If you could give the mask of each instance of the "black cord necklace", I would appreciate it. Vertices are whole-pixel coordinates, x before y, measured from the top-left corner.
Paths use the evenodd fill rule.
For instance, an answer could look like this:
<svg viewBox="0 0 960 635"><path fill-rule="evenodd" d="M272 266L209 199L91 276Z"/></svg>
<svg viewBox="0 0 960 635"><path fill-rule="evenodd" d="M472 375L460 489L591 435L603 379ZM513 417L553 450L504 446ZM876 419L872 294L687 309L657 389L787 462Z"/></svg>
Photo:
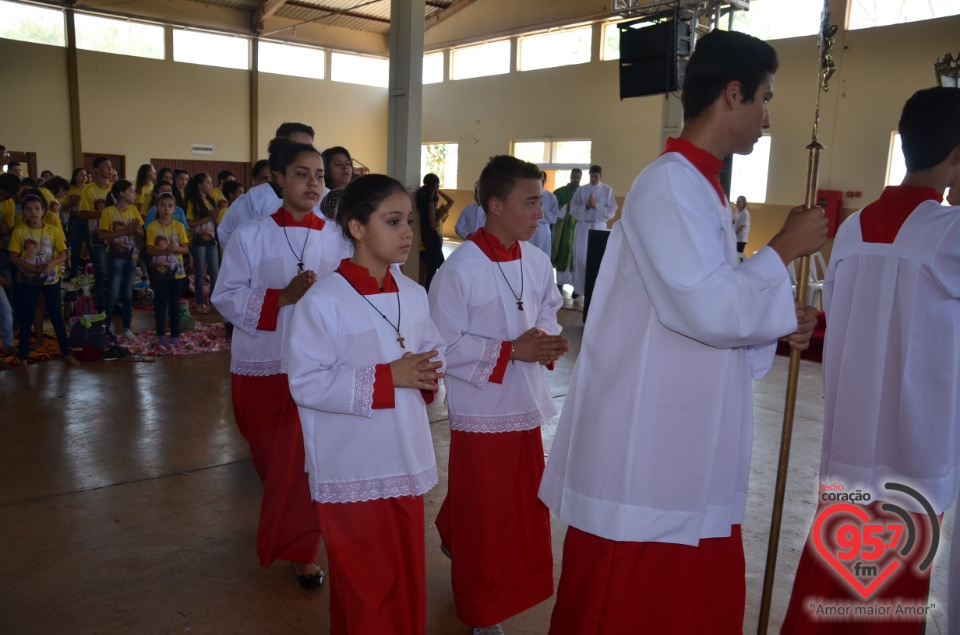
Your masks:
<svg viewBox="0 0 960 635"><path fill-rule="evenodd" d="M308 228L304 242L299 256L298 256L291 243L286 231L286 220L284 216L284 224L281 226L287 243L289 248L298 261L297 265L299 274L304 272L304 265L303 261L306 247L310 237L310 230Z"/></svg>
<svg viewBox="0 0 960 635"><path fill-rule="evenodd" d="M523 312L524 308L522 298L524 286L522 259L522 256L520 259L520 272L521 282L519 295L514 291L512 286L506 276L498 260L494 259L504 279L516 301L518 310ZM495 253L492 246L484 231L483 236L490 249L491 253Z"/></svg>
<svg viewBox="0 0 960 635"><path fill-rule="evenodd" d="M385 314L378 309L364 294L360 292L346 276L342 272L338 272L359 295L397 332L397 341L401 347L405 349L405 339L401 334L400 330L401 320L401 306L399 294L399 288L397 292L398 318L397 324L395 325L387 318Z"/></svg>

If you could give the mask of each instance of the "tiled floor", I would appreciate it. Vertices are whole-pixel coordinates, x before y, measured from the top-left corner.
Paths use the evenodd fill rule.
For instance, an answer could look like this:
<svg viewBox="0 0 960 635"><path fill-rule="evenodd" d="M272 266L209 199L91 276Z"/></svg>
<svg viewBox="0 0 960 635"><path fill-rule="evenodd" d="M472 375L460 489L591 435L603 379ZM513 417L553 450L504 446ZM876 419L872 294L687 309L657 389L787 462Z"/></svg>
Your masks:
<svg viewBox="0 0 960 635"><path fill-rule="evenodd" d="M228 353L160 358L155 362L99 362L72 369L54 361L33 366L25 376L14 370L0 372L0 541L5 555L0 562L0 633L291 633L328 634L328 591L302 591L284 562L262 570L253 551L261 487L232 418ZM776 633L786 605L799 552L812 517L822 425L821 366L803 362L789 482L770 632ZM778 358L772 373L755 384L756 437L747 521L744 526L748 579L747 633L755 632L763 573L786 378L786 359ZM429 409L442 482L426 496L427 521L428 633L467 634L453 610L449 561L439 553L439 540L431 524L445 492L449 432L441 399ZM581 315L568 297L561 319L574 348L551 375L552 392L561 406L582 334ZM504 623L507 633L545 634L552 605L552 599ZM941 551L935 567L931 601L944 608L946 550ZM554 521L554 551L558 576L564 527ZM944 614L938 610L930 621L927 633L946 633ZM150 328L150 314L137 313L134 330ZM949 538L953 511L946 512L944 538ZM545 447L549 448L554 429L544 428Z"/></svg>

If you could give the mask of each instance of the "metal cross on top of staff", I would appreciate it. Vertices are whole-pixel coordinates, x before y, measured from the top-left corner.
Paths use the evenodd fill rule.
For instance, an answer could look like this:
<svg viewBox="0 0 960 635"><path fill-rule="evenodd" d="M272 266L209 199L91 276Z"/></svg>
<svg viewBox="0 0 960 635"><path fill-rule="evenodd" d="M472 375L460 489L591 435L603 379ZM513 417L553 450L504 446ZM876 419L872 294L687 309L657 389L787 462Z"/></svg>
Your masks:
<svg viewBox="0 0 960 635"><path fill-rule="evenodd" d="M798 383L800 358L801 354L799 350L791 350L781 440L781 445L775 490L775 494L758 625L758 635L763 635L767 633L784 501ZM836 70L836 64L833 57L833 48L838 27L830 24L829 0L824 0L819 39L819 53L820 59L817 89L816 106L811 144L806 147L809 151L805 195L805 207L809 208L815 206L818 184L819 156L823 147L818 140L821 94L829 90L829 80ZM803 256L799 261L796 297L802 299L806 297L809 274L809 256Z"/></svg>

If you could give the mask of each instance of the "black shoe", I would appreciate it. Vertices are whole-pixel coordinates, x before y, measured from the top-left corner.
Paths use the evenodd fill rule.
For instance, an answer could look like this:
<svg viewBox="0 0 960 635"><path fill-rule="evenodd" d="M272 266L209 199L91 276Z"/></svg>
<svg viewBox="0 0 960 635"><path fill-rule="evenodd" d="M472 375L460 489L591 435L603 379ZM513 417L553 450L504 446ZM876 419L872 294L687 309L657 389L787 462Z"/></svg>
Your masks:
<svg viewBox="0 0 960 635"><path fill-rule="evenodd" d="M298 580L299 585L303 588L309 590L315 589L321 587L325 581L324 571L320 570L316 573L302 575L298 574L294 562L290 561L290 566Z"/></svg>

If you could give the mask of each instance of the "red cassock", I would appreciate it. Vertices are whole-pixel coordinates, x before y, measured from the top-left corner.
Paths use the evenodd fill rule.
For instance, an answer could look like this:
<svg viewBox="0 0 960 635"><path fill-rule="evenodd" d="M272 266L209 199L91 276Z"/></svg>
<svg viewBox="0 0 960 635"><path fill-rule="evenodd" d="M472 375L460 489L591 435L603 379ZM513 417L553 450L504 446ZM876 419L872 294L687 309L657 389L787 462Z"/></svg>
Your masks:
<svg viewBox="0 0 960 635"><path fill-rule="evenodd" d="M699 546L649 542L622 542L605 539L569 526L564 545L562 575L549 631L550 635L621 635L627 633L646 633L664 635L741 634L745 601L745 564L740 525L733 525L731 537L700 540Z"/></svg>
<svg viewBox="0 0 960 635"><path fill-rule="evenodd" d="M317 509L322 531L329 545L330 575L330 614L332 635L348 634L407 635L426 632L424 513L423 496L405 496L354 503L317 503Z"/></svg>
<svg viewBox="0 0 960 635"><path fill-rule="evenodd" d="M304 448L300 421L296 405L291 396L286 375L273 375L261 377L232 374L232 392L235 418L240 431L249 444L252 462L264 486L257 539L257 551L261 566L269 567L276 558L298 562L312 562L316 557L321 539L320 528L309 490L307 475L304 470Z"/></svg>
<svg viewBox="0 0 960 635"><path fill-rule="evenodd" d="M470 626L490 626L544 601L552 595L554 586L549 510L536 496L544 467L543 447L540 427L529 430L489 434L451 430L448 492L435 522L442 542L452 552L452 580L458 617Z"/></svg>

